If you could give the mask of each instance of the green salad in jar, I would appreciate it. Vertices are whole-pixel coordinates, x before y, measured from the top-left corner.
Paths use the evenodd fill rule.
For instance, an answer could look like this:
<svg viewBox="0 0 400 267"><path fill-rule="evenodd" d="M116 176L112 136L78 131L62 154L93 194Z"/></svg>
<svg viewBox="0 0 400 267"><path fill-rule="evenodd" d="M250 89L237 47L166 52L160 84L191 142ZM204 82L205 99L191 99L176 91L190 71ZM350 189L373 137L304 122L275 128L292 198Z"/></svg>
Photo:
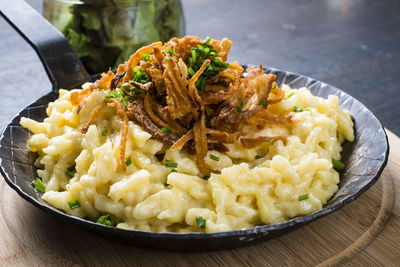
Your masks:
<svg viewBox="0 0 400 267"><path fill-rule="evenodd" d="M172 37L185 35L184 16L180 0L83 0L79 1L61 0L45 0L43 14L52 24L62 32L87 69L91 73L98 73L111 66L115 67L124 61L140 47L159 40L166 41Z"/></svg>

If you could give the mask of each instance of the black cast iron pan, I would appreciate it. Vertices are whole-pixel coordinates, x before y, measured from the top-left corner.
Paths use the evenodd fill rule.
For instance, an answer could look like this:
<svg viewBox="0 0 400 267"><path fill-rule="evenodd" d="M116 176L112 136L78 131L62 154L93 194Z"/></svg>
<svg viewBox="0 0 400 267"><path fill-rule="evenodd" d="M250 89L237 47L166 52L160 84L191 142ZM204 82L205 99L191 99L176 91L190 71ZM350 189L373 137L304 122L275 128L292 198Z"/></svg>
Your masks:
<svg viewBox="0 0 400 267"><path fill-rule="evenodd" d="M377 181L387 163L389 148L387 137L384 129L376 117L363 104L344 92L332 86L305 76L272 68L265 68L266 73L276 73L278 86L284 83L294 88L306 87L310 89L314 95L325 97L332 94L339 96L341 107L349 110L355 119L355 132L356 140L352 143L345 143L342 155L346 168L340 175L341 180L338 191L322 209L307 216L298 217L281 224L257 226L250 229L208 234L202 233L179 234L173 233L156 233L134 230L126 230L109 227L72 216L54 208L43 201L40 194L32 188L31 181L37 177L36 170L33 164L36 156L26 148L26 142L31 133L18 124L22 116L42 121L46 116L45 110L49 102L53 101L58 97L57 90L61 88L71 89L78 87L83 83L93 79L88 74L77 56L62 35L27 4L22 0L0 1L0 13L24 38L37 52L52 83L53 90L22 110L5 128L0 138L0 170L6 182L23 198L37 207L55 216L66 223L72 222L111 239L122 242L143 247L181 251L210 250L234 248L259 242L274 238L335 211L357 198Z"/></svg>

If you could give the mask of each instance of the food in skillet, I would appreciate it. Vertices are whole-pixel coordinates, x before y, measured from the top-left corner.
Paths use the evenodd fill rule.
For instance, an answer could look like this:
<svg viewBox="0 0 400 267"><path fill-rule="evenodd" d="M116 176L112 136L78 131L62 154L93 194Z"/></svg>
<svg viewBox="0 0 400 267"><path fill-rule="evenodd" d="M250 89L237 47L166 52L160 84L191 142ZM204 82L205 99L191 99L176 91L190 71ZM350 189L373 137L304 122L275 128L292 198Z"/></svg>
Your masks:
<svg viewBox="0 0 400 267"><path fill-rule="evenodd" d="M139 49L126 63L119 66L117 72L107 71L97 82L84 84L81 89L59 91L59 98L48 105L46 118L42 123L23 117L20 124L33 132L28 141L29 148L40 155L36 162L39 177L33 181L33 186L43 194L42 198L49 204L70 214L110 226L158 232L215 232L254 227L255 225L280 223L297 216L306 215L320 209L338 189L339 173L345 166L340 162L341 142L354 140L353 123L350 114L339 107L337 96L332 95L325 99L314 96L306 88L292 89L285 85L281 88L275 83L276 75L264 73L262 66L244 69L236 62L226 63L231 44L229 40L202 40L197 37L187 36L181 39L175 38L164 44L160 42Z"/></svg>

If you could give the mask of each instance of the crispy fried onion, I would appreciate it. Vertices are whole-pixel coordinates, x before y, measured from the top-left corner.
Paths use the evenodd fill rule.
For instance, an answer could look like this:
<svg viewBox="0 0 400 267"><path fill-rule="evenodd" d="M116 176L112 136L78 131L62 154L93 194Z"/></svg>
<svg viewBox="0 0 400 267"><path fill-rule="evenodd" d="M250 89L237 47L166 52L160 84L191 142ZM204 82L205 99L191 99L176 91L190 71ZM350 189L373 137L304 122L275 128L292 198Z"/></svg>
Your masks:
<svg viewBox="0 0 400 267"><path fill-rule="evenodd" d="M230 50L232 44L231 40L227 39L228 38L223 38L221 41L217 40L213 40L211 41L211 45L215 48L218 53L219 57L225 62L227 59L228 54Z"/></svg>
<svg viewBox="0 0 400 267"><path fill-rule="evenodd" d="M208 139L218 142L214 142L208 143L208 150L215 150L222 151L224 152L229 150L222 144L225 143L234 143L237 138L237 134L234 135L223 132L217 130L206 128L206 133L210 138ZM194 136L193 129L191 129L174 143L171 147L170 150L178 150L182 149L187 142L194 138Z"/></svg>
<svg viewBox="0 0 400 267"><path fill-rule="evenodd" d="M159 42L155 42L147 46L145 46L137 50L129 59L125 64L126 70L127 71L123 79L123 82L127 82L131 80L132 78L132 71L135 67L140 61L144 54L149 54L153 51L153 47L161 47L163 43Z"/></svg>
<svg viewBox="0 0 400 267"><path fill-rule="evenodd" d="M114 77L114 73L110 70L106 73L101 73L101 78L96 81L89 86L91 87L82 90L78 92L72 92L70 97L70 101L74 106L78 106L77 111L77 115L83 107L85 103L86 99L94 90L103 89L107 89L111 87L112 86L111 84Z"/></svg>
<svg viewBox="0 0 400 267"><path fill-rule="evenodd" d="M227 91L223 90L226 88L219 86L217 88L218 92L209 92L211 91L210 86L206 86L205 91L209 91L207 92L201 93L200 96L203 102L207 105L216 104L220 103L225 100L232 96L232 95L237 88L239 84L239 78L229 85L229 87Z"/></svg>
<svg viewBox="0 0 400 267"><path fill-rule="evenodd" d="M165 49L172 48L174 52L174 56L178 58L187 58L187 57L190 52L191 48L201 44L203 42L202 41L199 37L195 36L186 36L180 39L176 38L173 38L164 45Z"/></svg>
<svg viewBox="0 0 400 267"><path fill-rule="evenodd" d="M84 135L86 133L89 127L92 123L95 117L97 116L104 106L104 103L100 103L102 104L97 105L91 112L88 120L83 126L81 129L81 131Z"/></svg>
<svg viewBox="0 0 400 267"><path fill-rule="evenodd" d="M194 138L194 136L193 129L191 129L174 143L170 148L171 151L175 150L179 150L182 149L187 142Z"/></svg>
<svg viewBox="0 0 400 267"><path fill-rule="evenodd" d="M171 119L171 117L170 117L166 107L163 107L154 101L152 99L152 104L153 110L157 116L167 124L170 129L172 129L173 133L178 135L180 136L186 133L187 131L187 129L182 126L178 121Z"/></svg>
<svg viewBox="0 0 400 267"><path fill-rule="evenodd" d="M298 122L298 120L294 119L293 119L291 115L283 116L284 117L279 116L276 116L269 113L265 110L261 110L263 111L258 112L255 116L247 121L251 124L261 125L270 124L276 124L287 125L294 124Z"/></svg>
<svg viewBox="0 0 400 267"><path fill-rule="evenodd" d="M111 85L111 81L112 81L114 77L114 73L110 70L109 69L107 73L103 73L101 74L101 78L94 83L95 86L97 83L97 87L94 89L110 89Z"/></svg>
<svg viewBox="0 0 400 267"><path fill-rule="evenodd" d="M211 172L211 170L205 163L205 159L204 159L207 154L208 148L206 132L206 127L204 122L205 120L205 113L206 112L202 111L199 119L197 119L193 127L194 141L196 156L196 162L197 166L202 174L205 175L209 176Z"/></svg>
<svg viewBox="0 0 400 267"><path fill-rule="evenodd" d="M166 123L157 116L156 115L153 111L152 108L153 106L151 93L149 92L147 92L144 98L144 103L145 111L146 111L148 115L154 123L161 127L167 126L167 123Z"/></svg>
<svg viewBox="0 0 400 267"><path fill-rule="evenodd" d="M128 119L127 115L125 111L125 107L124 106L119 99L117 99L113 98L108 105L117 109L117 113L121 120L122 124L121 123L120 134L121 134L119 160L120 164L124 169L126 168L125 159L125 153L126 145L128 130Z"/></svg>
<svg viewBox="0 0 400 267"><path fill-rule="evenodd" d="M258 136L260 137L252 138L241 138L240 141L245 148L253 148L258 146L262 144L263 143L268 142L272 144L274 142L278 140L281 140L286 146L286 137L282 136L269 137L265 136Z"/></svg>
<svg viewBox="0 0 400 267"><path fill-rule="evenodd" d="M268 105L275 104L283 100L285 96L285 92L280 88L277 88L276 84L274 81L276 88L277 89L272 90L269 96L273 96L272 95L275 97L269 97L267 101Z"/></svg>
<svg viewBox="0 0 400 267"><path fill-rule="evenodd" d="M126 71L124 71L120 73L114 76L114 77L111 81L110 89L113 90L115 90L117 87L120 81L126 73Z"/></svg>
<svg viewBox="0 0 400 267"><path fill-rule="evenodd" d="M223 144L219 142L211 142L209 143L208 144L208 150L213 150L221 152L226 152L230 150ZM213 170L213 172L217 173L221 173L219 171Z"/></svg>
<svg viewBox="0 0 400 267"><path fill-rule="evenodd" d="M154 47L152 48L153 52L153 53L159 65L162 66L162 64L164 60L165 56L162 53L160 48L158 47Z"/></svg>
<svg viewBox="0 0 400 267"><path fill-rule="evenodd" d="M276 76L272 74L265 74L263 70L261 64L259 67L250 71L244 80L244 83L240 84L239 89L235 91L240 93L232 95L237 97L229 100L228 110L223 111L221 118L230 123L233 123L247 120L256 114L256 113L265 108L266 107L262 105L262 101L267 101L272 85L273 81L275 80ZM241 105L243 107L240 109L236 108ZM240 94L245 94L242 99ZM241 99L241 101L237 101Z"/></svg>
<svg viewBox="0 0 400 267"><path fill-rule="evenodd" d="M191 96L186 88L187 84L187 80L183 79L182 75L176 62L174 58L163 61L163 65L165 69L163 76L166 85L167 97L167 101L168 111L172 119L176 119L181 118L189 114L193 113L194 110L197 110L198 106L196 104L192 99Z"/></svg>
<svg viewBox="0 0 400 267"><path fill-rule="evenodd" d="M210 60L208 58L202 65L200 69L196 72L190 80L189 83L188 90L189 94L195 102L196 101L199 105L203 106L204 104L204 103L201 98L195 85L196 82L201 75L209 64L210 64Z"/></svg>
<svg viewBox="0 0 400 267"><path fill-rule="evenodd" d="M211 140L217 141L221 143L234 143L240 133L238 132L237 132L234 134L230 134L226 132L216 130L207 128L206 132L209 136Z"/></svg>
<svg viewBox="0 0 400 267"><path fill-rule="evenodd" d="M205 41L195 36L187 36L183 38L173 38L163 45L159 42L143 47L133 54L126 63L120 64L115 75L109 71L87 89L71 94L70 102L80 110L89 94L94 90L109 89L113 90L120 87L120 83L129 83L140 91L131 92L127 86L122 86L125 93L119 98L110 98L109 105L115 107L122 122L121 127L120 162L125 168L125 148L128 125L128 120L133 120L156 139L170 146L171 150L186 149L188 153L194 154L199 171L204 175L209 175L213 171L204 163L208 150L229 151L225 144L240 142L247 148L256 146L269 141L282 140L285 144L286 140L284 136L270 137L244 138L251 129L265 127L272 124L281 124L288 125L298 122L290 116L271 115L266 107L284 100L285 92L275 84L276 75L264 73L262 66L247 68L247 74L237 62L233 62L228 65L221 63L226 61L232 43L229 39ZM150 78L150 82L143 84L132 80L133 68L140 68ZM89 120L83 125L82 131L85 132L102 107L98 106L91 112ZM142 60L144 54L150 55Z"/></svg>
<svg viewBox="0 0 400 267"><path fill-rule="evenodd" d="M151 56L149 61L140 61L140 67L150 78L153 83L159 94L164 94L166 90L166 88L163 76L163 70L161 65L156 61L154 56Z"/></svg>
<svg viewBox="0 0 400 267"><path fill-rule="evenodd" d="M132 85L136 88L142 91L147 92L151 90L151 89L155 87L154 86L153 82L149 82L144 84L139 83L135 81L132 80L128 83Z"/></svg>
<svg viewBox="0 0 400 267"><path fill-rule="evenodd" d="M169 145L173 145L178 139L177 137L171 134L164 132L155 125L149 117L145 110L144 105L142 100L138 100L134 102L130 102L128 106L128 110L127 114L129 119L135 119L143 129L151 134L156 139L160 141Z"/></svg>
<svg viewBox="0 0 400 267"><path fill-rule="evenodd" d="M77 113L78 115L83 106L85 98L90 95L92 91L92 90L91 86L90 88L87 88L80 91L76 91L71 93L70 97L70 101L74 106L78 106L77 111Z"/></svg>

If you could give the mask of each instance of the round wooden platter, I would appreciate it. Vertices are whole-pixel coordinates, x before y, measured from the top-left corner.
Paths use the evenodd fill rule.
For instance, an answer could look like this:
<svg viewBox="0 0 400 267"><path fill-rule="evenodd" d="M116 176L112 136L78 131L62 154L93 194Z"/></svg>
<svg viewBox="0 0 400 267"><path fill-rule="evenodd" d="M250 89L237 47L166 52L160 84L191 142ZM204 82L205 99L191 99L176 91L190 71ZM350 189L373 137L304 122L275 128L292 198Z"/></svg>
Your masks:
<svg viewBox="0 0 400 267"><path fill-rule="evenodd" d="M195 266L199 265L218 266L252 265L261 266L302 265L313 265L330 266L339 265L400 266L400 209L399 200L396 196L396 189L400 184L400 139L388 130L391 151L388 164L381 177L376 184L359 198L335 213L325 217L278 238L255 245L232 250L209 252L181 253L142 249L113 242L73 225L62 222L36 208L21 198L0 179L0 266L35 266L56 265L60 266L81 265L111 266L132 265L146 266L151 265Z"/></svg>

